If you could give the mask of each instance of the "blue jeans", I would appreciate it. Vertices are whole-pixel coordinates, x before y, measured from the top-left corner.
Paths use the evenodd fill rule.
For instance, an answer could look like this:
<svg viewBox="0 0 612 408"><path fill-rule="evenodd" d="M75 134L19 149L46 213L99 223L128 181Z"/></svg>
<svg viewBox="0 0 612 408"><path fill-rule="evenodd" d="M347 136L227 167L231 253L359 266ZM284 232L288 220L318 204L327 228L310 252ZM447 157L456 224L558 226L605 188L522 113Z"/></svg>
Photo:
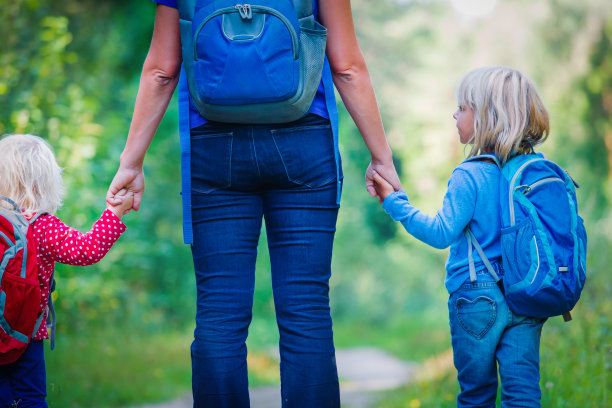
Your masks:
<svg viewBox="0 0 612 408"><path fill-rule="evenodd" d="M43 340L32 340L19 359L13 363L6 365L0 365L0 408L47 408L46 397L46 374L44 356Z"/></svg>
<svg viewBox="0 0 612 408"><path fill-rule="evenodd" d="M194 241L192 249L197 285L196 329L191 349L194 407L249 407L249 401L245 343L252 314L257 245L264 217L270 256L273 294L280 339L281 392L283 407L339 407L339 389L329 303L332 247L338 210L334 147L329 121L313 114L298 121L282 125L230 125L211 122L192 130L192 206Z"/></svg>
<svg viewBox="0 0 612 408"><path fill-rule="evenodd" d="M501 383L501 404L503 408L518 407L540 407L541 392L539 385L539 350L541 331L545 319L534 318L516 315L508 308L503 295L486 269L478 272L476 282L472 283L468 279L464 285L450 296L448 305L454 361L461 390L457 400L457 407L494 408L497 394L498 378L498 367ZM502 269L498 267L498 274L503 274Z"/></svg>

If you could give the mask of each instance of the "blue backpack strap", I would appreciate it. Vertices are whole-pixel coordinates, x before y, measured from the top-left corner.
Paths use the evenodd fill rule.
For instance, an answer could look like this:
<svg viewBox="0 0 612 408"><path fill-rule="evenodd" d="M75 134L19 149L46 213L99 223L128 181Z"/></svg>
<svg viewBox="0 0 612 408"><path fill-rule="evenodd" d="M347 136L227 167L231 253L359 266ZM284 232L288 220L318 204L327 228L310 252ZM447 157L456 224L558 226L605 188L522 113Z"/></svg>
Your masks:
<svg viewBox="0 0 612 408"><path fill-rule="evenodd" d="M496 282L500 282L500 279L478 242L468 225L464 231L467 240L468 248L468 256L470 275L470 280L475 283L476 279L476 275L474 262L472 253L474 248L475 249L489 272Z"/></svg>
<svg viewBox="0 0 612 408"><path fill-rule="evenodd" d="M191 181L190 138L189 92L186 74L184 66L182 66L181 71L178 88L179 118L179 130L181 150L181 167L183 218L183 239L186 244L193 244L191 196Z"/></svg>
<svg viewBox="0 0 612 408"><path fill-rule="evenodd" d="M47 328L51 328L50 339L50 349L54 351L55 345L55 337L56 319L56 315L55 310L53 304L51 293L55 290L55 284L54 273L53 273L50 280L49 297L47 321Z"/></svg>
<svg viewBox="0 0 612 408"><path fill-rule="evenodd" d="M463 161L465 162L474 161L493 160L500 170L502 166L499 160L495 154L479 154L481 155L473 156Z"/></svg>
<svg viewBox="0 0 612 408"><path fill-rule="evenodd" d="M340 168L341 166L339 150L338 121L338 112L337 108L333 82L331 71L327 57L325 56L322 74L322 79L325 96L325 100L333 135L334 148L336 165L337 187L337 202L338 206L340 203L342 187L342 182L340 178Z"/></svg>
<svg viewBox="0 0 612 408"><path fill-rule="evenodd" d="M7 197L2 195L0 195L0 199L7 202L13 206L13 210L18 211L19 211L19 207L18 206L14 201Z"/></svg>
<svg viewBox="0 0 612 408"><path fill-rule="evenodd" d="M44 312L41 312L35 324L34 329L32 333L31 338L32 338L35 336L39 329L41 325L44 318ZM51 340L54 341L54 338Z"/></svg>

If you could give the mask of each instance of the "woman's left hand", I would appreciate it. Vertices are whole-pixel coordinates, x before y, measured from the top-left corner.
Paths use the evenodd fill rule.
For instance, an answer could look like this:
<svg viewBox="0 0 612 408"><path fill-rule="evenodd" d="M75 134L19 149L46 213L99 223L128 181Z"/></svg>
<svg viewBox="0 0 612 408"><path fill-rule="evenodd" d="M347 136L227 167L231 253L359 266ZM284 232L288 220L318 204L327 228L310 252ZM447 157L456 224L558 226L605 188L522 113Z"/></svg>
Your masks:
<svg viewBox="0 0 612 408"><path fill-rule="evenodd" d="M374 175L377 173L391 184L396 192L403 189L394 165L392 161L383 162L379 162L372 160L365 172L366 189L372 197L378 198L382 204L383 198L377 192L374 185L375 184Z"/></svg>

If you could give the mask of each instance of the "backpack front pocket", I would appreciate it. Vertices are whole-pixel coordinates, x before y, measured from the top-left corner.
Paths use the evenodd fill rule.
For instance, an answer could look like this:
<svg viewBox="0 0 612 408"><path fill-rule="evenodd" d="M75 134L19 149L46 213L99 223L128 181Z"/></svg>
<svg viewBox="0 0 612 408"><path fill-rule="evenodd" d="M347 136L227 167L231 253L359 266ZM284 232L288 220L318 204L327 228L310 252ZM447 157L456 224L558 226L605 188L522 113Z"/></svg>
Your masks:
<svg viewBox="0 0 612 408"><path fill-rule="evenodd" d="M215 9L205 7L196 12L194 19L193 58L197 89L204 103L223 105L236 105L254 103L274 102L290 98L298 91L300 67L299 62L299 26L292 2L288 0L283 2L276 1L273 7L262 5L235 5L233 1L228 1L228 6ZM218 7L218 1L213 4Z"/></svg>
<svg viewBox="0 0 612 408"><path fill-rule="evenodd" d="M15 339L23 343L27 343L32 335L38 314L40 310L41 297L39 281L20 277L7 273L2 278L2 290L0 293L0 302L2 309L0 320L0 325L6 334Z"/></svg>
<svg viewBox="0 0 612 408"><path fill-rule="evenodd" d="M509 293L515 292L526 288L533 285L538 286L544 278L545 270L541 264L540 243L531 219L526 218L512 227L502 229L501 234L501 243L502 255L504 262L504 285Z"/></svg>

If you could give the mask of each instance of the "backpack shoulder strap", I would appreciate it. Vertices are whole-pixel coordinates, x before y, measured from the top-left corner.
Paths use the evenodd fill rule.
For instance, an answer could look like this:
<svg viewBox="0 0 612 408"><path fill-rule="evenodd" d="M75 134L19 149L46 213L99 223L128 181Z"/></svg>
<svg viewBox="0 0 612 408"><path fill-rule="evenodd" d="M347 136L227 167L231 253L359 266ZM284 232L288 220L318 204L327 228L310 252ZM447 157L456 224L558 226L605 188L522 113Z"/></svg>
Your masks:
<svg viewBox="0 0 612 408"><path fill-rule="evenodd" d="M185 244L193 244L191 196L191 159L190 136L189 92L185 68L183 63L179 79L178 92L179 116L179 133L181 152L181 190L183 210L183 238Z"/></svg>
<svg viewBox="0 0 612 408"><path fill-rule="evenodd" d="M185 20L192 21L195 8L195 0L178 0L177 3L177 7L179 12L180 18Z"/></svg>
<svg viewBox="0 0 612 408"><path fill-rule="evenodd" d="M474 262L472 253L474 248L476 250L487 269L497 283L501 280L495 271L486 255L482 249L468 225L464 231L467 240L468 248L468 257L470 278L471 282L476 282L476 275Z"/></svg>
<svg viewBox="0 0 612 408"><path fill-rule="evenodd" d="M502 169L502 166L499 160L496 156L496 155L485 154L481 154L481 155L474 156L465 160L464 161L464 162L477 161L487 161L491 160L496 164L498 168Z"/></svg>
<svg viewBox="0 0 612 408"><path fill-rule="evenodd" d="M313 9L312 0L293 0L294 6L296 10L298 18L298 19L302 19L302 18L311 16L313 13Z"/></svg>
<svg viewBox="0 0 612 408"><path fill-rule="evenodd" d="M14 201L7 197L2 195L0 195L0 200L6 201L7 202L12 205L14 210L17 211L19 211L20 210L18 206Z"/></svg>

